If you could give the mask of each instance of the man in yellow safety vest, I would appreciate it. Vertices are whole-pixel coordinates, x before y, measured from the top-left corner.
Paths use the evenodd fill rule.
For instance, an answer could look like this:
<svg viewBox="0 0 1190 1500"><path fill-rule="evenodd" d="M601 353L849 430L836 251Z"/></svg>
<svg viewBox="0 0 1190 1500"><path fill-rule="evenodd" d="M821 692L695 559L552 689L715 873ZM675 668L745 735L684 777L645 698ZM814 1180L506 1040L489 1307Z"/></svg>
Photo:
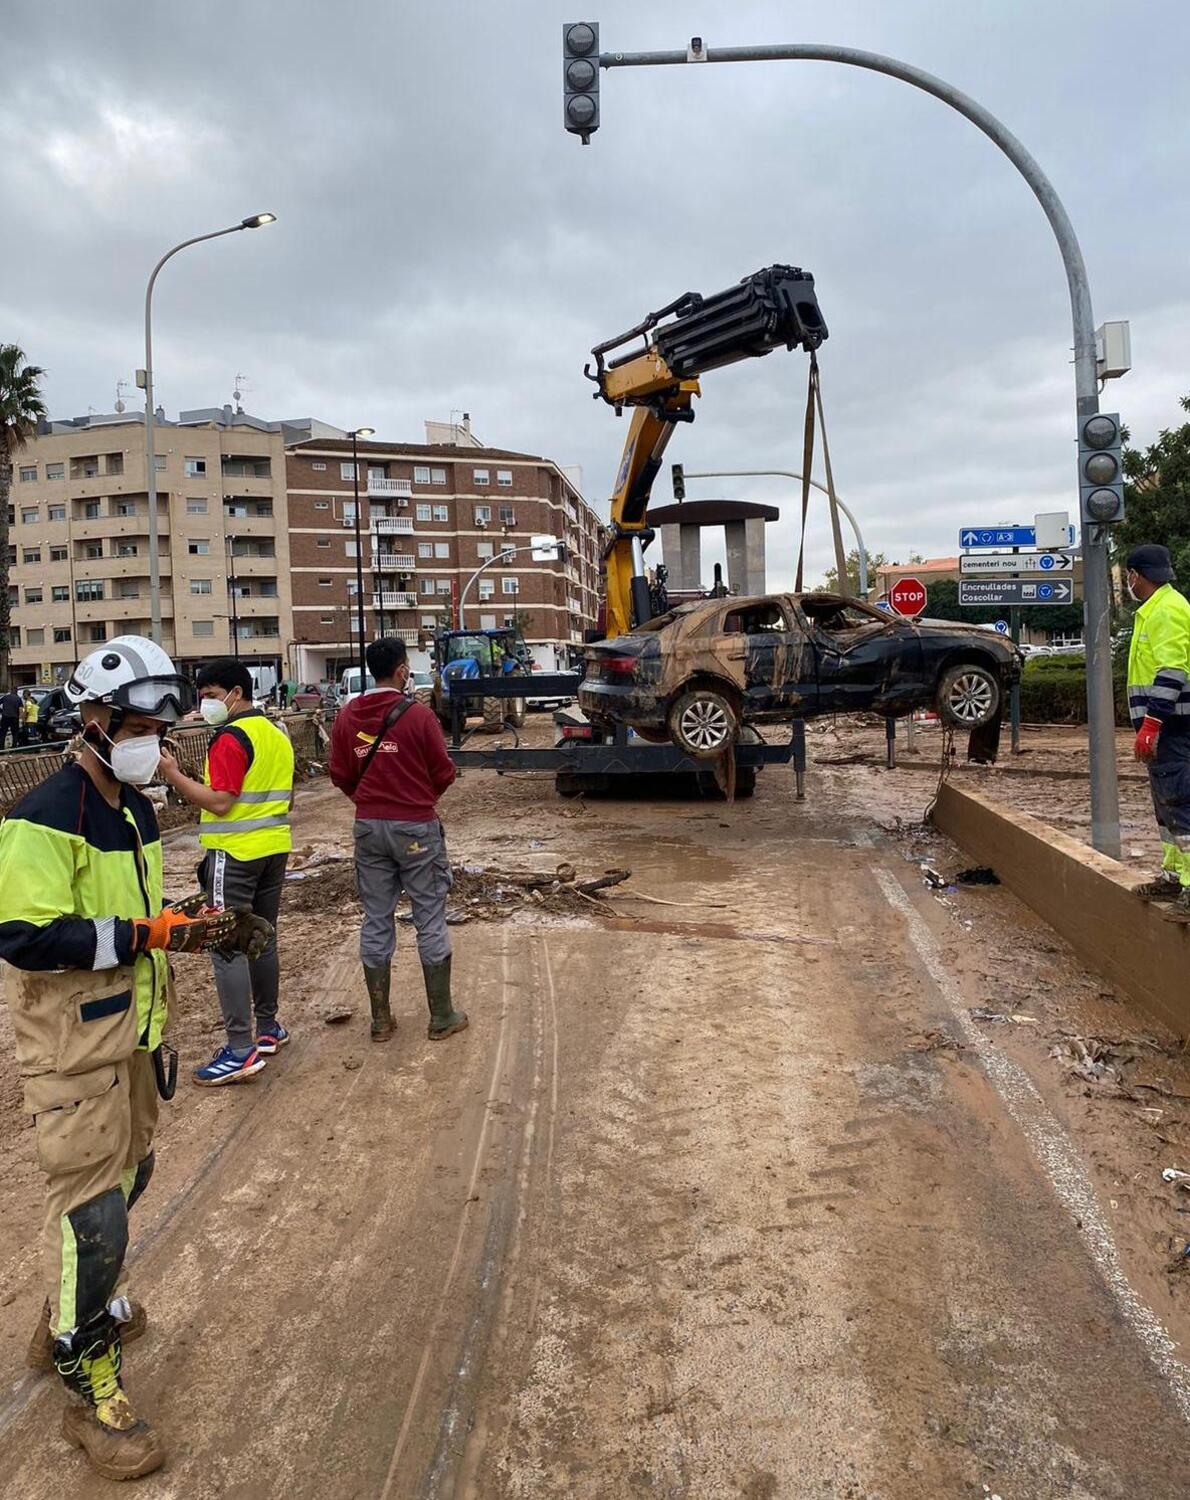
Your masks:
<svg viewBox="0 0 1190 1500"><path fill-rule="evenodd" d="M205 854L199 873L213 905L248 909L276 927L288 856L291 849L290 808L293 793L294 753L287 733L254 706L251 677L243 663L225 657L204 667L197 675L200 712L216 732L209 747L202 783L187 775L171 755L162 756L161 773L168 785L201 810L199 835ZM275 935L258 957L249 959L243 953L212 951L212 963L226 1031L226 1045L193 1074L196 1083L209 1087L242 1081L261 1071L267 1058L289 1042L290 1034L278 1019L279 970Z"/></svg>

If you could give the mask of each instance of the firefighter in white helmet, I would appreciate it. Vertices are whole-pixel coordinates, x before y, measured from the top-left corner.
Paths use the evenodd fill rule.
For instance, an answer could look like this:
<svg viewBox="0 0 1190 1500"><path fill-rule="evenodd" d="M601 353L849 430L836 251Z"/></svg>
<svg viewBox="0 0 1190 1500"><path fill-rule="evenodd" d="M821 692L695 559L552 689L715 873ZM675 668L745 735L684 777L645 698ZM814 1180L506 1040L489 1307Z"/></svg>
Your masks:
<svg viewBox="0 0 1190 1500"><path fill-rule="evenodd" d="M160 1467L166 1455L157 1434L134 1411L121 1382L121 1340L143 1332L143 1312L116 1291L128 1240L128 1211L151 1177L158 1096L172 1093L161 1046L170 984L168 954L259 939L233 912L202 911L195 900L166 907L159 831L153 805L140 789L157 771L161 738L190 704L190 687L160 646L138 636L118 636L80 661L65 689L82 718L82 753L18 802L0 827L0 957L8 961L7 997L27 1111L34 1119L38 1160L47 1182L43 1248L47 1303L29 1352L30 1365L56 1370L70 1391L62 1430L104 1477L131 1480Z"/></svg>

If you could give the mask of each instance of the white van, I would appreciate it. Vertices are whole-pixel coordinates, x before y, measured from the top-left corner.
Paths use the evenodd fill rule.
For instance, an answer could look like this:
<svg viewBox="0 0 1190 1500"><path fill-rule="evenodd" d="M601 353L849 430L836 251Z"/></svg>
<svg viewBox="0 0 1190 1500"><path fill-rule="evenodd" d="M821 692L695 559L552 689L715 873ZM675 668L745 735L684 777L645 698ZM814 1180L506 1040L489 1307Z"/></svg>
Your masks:
<svg viewBox="0 0 1190 1500"><path fill-rule="evenodd" d="M360 695L360 670L357 666L343 671L338 686L338 700L339 706L343 706L353 698ZM369 671L366 675L366 684L365 691L374 689L376 685L374 677Z"/></svg>

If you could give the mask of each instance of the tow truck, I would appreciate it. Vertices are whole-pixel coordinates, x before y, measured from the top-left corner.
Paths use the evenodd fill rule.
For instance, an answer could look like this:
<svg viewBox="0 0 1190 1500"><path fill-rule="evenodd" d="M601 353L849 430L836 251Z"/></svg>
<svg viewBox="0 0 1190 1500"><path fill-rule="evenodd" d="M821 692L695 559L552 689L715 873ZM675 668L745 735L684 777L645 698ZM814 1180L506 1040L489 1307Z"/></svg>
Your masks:
<svg viewBox="0 0 1190 1500"><path fill-rule="evenodd" d="M633 410L613 490L604 558L607 582L605 630L608 637L627 632L664 611L656 577L651 585L644 556L655 535L646 520L649 498L667 446L677 426L695 420L694 397L701 394L700 377L714 369L765 356L779 348L814 351L828 336L809 271L778 263L762 269L721 292L707 296L688 291L620 335L595 346L583 373L596 385L595 395L621 416L626 407ZM496 744L476 749L465 743L465 701L476 698L522 698L525 685L507 676L473 676L449 685L452 759L460 766L507 772L554 772L556 791L565 796L610 789L627 779L683 777L699 788L714 784L714 772L669 742L647 742L620 724L605 734L574 711L556 715L557 739L551 748ZM804 792L805 726L795 721L787 744L768 744L752 730L742 735L735 751L735 796L750 796L763 765L793 763L799 800ZM576 696L582 673L534 674L535 695Z"/></svg>

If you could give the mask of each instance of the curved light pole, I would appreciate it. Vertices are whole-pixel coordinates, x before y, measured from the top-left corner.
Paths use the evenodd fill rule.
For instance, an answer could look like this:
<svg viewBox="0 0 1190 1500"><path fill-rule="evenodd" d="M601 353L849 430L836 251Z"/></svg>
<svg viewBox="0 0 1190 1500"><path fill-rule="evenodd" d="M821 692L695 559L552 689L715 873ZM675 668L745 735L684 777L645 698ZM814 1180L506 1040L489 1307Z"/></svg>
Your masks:
<svg viewBox="0 0 1190 1500"><path fill-rule="evenodd" d="M360 694L366 691L366 672L365 613L363 587L362 546L357 442L360 437L371 437L376 430L366 426L349 432L352 442L354 496L354 524L356 548L357 611L358 645L358 662L360 674Z"/></svg>
<svg viewBox="0 0 1190 1500"><path fill-rule="evenodd" d="M865 546L858 522L849 508L836 494L834 498L837 505L850 522L855 534L857 543L860 595L866 598L869 586L867 555ZM781 477L803 482L803 475L790 471L770 470L766 471L749 470L745 471L685 471L686 479L733 477ZM811 478L809 482L812 487L829 496L829 489ZM845 580L840 580L840 587Z"/></svg>
<svg viewBox="0 0 1190 1500"><path fill-rule="evenodd" d="M244 219L238 224L215 232L193 237L176 245L161 257L153 269L147 284L145 303L145 365L141 382L146 400L145 425L149 529L150 597L151 613L150 638L158 644L162 642L157 496L154 437L155 423L153 384L151 310L152 296L156 278L166 262L183 249L198 243L245 230L258 228L276 221L273 213L261 213Z"/></svg>
<svg viewBox="0 0 1190 1500"><path fill-rule="evenodd" d="M881 54L834 45L791 44L751 47L706 48L700 42L686 50L638 53L610 52L599 55L600 68L768 61L822 61L852 66L894 77L939 99L973 123L1009 158L1032 190L1048 220L1062 257L1071 307L1076 391L1076 417L1081 420L1099 411L1094 317L1085 263L1072 224L1052 184L1028 150L994 115L962 91L924 70ZM1085 523L1082 528L1082 544L1090 773L1091 835L1093 847L1115 859L1121 857L1110 636L1110 594L1106 527Z"/></svg>
<svg viewBox="0 0 1190 1500"><path fill-rule="evenodd" d="M544 551L544 547L522 546L506 548L481 564L469 577L460 594L458 609L460 631L465 629L465 602L469 590L483 572L497 563L509 561L519 553L526 552ZM555 560L560 561L564 559L566 542L558 540L556 544L557 556Z"/></svg>

